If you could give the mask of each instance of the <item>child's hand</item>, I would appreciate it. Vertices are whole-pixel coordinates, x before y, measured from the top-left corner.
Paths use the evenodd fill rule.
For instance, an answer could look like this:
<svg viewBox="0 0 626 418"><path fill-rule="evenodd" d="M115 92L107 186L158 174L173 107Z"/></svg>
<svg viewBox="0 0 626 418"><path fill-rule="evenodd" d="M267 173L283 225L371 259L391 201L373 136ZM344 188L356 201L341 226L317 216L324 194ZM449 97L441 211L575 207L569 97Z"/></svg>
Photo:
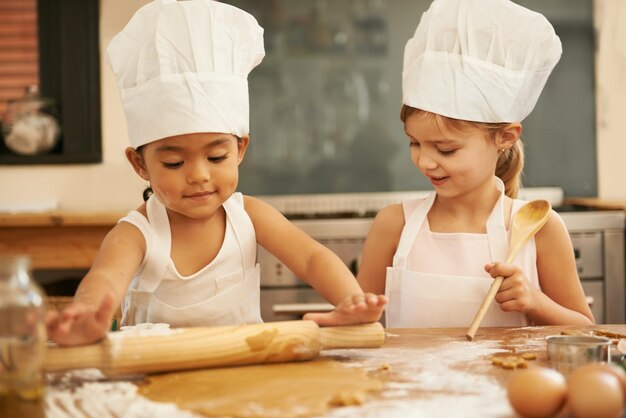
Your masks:
<svg viewBox="0 0 626 418"><path fill-rule="evenodd" d="M529 281L518 267L512 264L500 263L494 263L485 265L485 270L494 278L502 275L504 279L498 292L494 299L500 304L500 308L505 312L514 311L527 314L534 310L537 290L533 287Z"/></svg>
<svg viewBox="0 0 626 418"><path fill-rule="evenodd" d="M345 299L338 304L333 311L326 313L309 313L303 316L303 320L311 320L322 326L332 326L351 325L375 322L379 320L386 304L388 303L388 299L382 295L375 295L370 293L354 295Z"/></svg>
<svg viewBox="0 0 626 418"><path fill-rule="evenodd" d="M69 306L62 312L49 313L46 317L46 325L48 338L61 345L67 346L76 345L82 345L95 342L103 338L110 329L114 310L112 294L106 294L99 307L91 306L81 303L74 303Z"/></svg>

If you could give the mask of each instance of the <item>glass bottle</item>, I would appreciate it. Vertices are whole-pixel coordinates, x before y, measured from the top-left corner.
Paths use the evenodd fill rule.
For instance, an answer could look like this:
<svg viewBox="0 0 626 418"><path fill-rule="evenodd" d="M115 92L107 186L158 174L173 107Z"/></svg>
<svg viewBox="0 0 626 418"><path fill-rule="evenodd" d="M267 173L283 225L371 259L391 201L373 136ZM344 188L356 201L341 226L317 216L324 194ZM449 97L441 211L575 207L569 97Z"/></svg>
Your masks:
<svg viewBox="0 0 626 418"><path fill-rule="evenodd" d="M44 394L43 365L46 347L46 335L44 321L43 292L30 276L28 257L0 257L0 417L44 417Z"/></svg>

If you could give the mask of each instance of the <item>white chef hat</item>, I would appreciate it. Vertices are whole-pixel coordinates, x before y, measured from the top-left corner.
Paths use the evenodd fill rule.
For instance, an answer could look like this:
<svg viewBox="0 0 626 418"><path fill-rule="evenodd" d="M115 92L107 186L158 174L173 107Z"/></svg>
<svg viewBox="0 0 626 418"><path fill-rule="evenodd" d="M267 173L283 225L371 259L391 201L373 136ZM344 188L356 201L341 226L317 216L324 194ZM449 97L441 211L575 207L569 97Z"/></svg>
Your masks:
<svg viewBox="0 0 626 418"><path fill-rule="evenodd" d="M553 28L544 16L507 0L435 0L421 18L414 35L406 44L404 56L403 79L403 104L452 118L480 122L511 122L522 121L533 109L550 73L560 58L562 52L561 43Z"/></svg>
<svg viewBox="0 0 626 418"><path fill-rule="evenodd" d="M241 136L249 134L249 105L247 75L264 58L263 31L253 16L235 7L210 0L154 0L137 11L123 30L114 37L107 49L109 61L117 80L125 112L131 144L135 148L156 140L179 134L203 132L221 132Z"/></svg>

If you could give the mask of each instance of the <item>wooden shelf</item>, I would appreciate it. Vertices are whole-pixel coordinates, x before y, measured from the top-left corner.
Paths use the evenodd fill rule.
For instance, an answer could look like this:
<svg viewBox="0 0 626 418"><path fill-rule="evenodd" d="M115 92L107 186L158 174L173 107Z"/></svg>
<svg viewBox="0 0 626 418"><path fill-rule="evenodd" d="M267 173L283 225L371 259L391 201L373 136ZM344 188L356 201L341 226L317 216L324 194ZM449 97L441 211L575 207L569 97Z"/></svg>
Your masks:
<svg viewBox="0 0 626 418"><path fill-rule="evenodd" d="M626 201L608 200L597 198L591 198L571 197L564 199L564 204L569 205L577 205L591 207L600 209L615 210L622 210L626 213Z"/></svg>
<svg viewBox="0 0 626 418"><path fill-rule="evenodd" d="M102 241L109 231L124 214L110 213L69 213L51 212L38 214L6 214L0 215L0 256L7 256L24 255L30 257L32 269L88 269L92 265Z"/></svg>
<svg viewBox="0 0 626 418"><path fill-rule="evenodd" d="M44 213L0 214L0 227L48 227L71 226L112 226L116 224L119 219L125 215L121 213L72 213L50 212Z"/></svg>

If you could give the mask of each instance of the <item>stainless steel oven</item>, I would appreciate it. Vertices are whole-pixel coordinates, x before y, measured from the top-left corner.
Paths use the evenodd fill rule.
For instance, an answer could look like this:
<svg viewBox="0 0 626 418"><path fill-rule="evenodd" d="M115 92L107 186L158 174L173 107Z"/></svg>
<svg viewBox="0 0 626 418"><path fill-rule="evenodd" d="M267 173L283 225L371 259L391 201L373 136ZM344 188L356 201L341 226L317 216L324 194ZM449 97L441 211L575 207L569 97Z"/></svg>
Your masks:
<svg viewBox="0 0 626 418"><path fill-rule="evenodd" d="M626 295L624 231L624 213L620 211L602 211L562 205L563 191L557 188L525 189L520 197L527 200L542 198L549 200L562 217L571 236L581 282L598 323L626 323ZM382 193L267 196L261 197L286 215L300 228L336 253L352 271L356 272L361 251L375 214L384 206L408 198L423 196L426 192L393 192ZM278 260L259 246L258 259L261 265L261 295L262 315L265 321L296 319L301 311L323 309L319 304L325 302L316 292L300 280Z"/></svg>
<svg viewBox="0 0 626 418"><path fill-rule="evenodd" d="M301 306L304 304L318 304L326 301L314 290L300 280L276 258L261 247L259 247L257 255L261 268L261 313L264 321L295 319L300 316L296 312L310 310ZM293 223L320 242L335 252L355 274L358 265L358 261L363 245L373 218L339 218L337 219L301 219L293 220Z"/></svg>
<svg viewBox="0 0 626 418"><path fill-rule="evenodd" d="M624 211L602 211L573 207L564 207L560 213L570 234L574 250L579 276L586 294L590 302L597 323L626 323L625 258L625 252Z"/></svg>

